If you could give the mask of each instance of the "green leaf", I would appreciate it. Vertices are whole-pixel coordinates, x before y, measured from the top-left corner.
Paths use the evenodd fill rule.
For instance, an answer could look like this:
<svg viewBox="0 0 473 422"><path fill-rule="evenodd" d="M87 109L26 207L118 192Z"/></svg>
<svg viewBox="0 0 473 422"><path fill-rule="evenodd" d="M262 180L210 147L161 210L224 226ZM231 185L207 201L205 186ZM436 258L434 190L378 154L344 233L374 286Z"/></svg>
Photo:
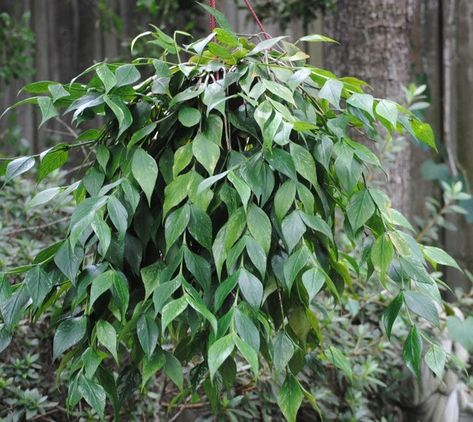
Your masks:
<svg viewBox="0 0 473 422"><path fill-rule="evenodd" d="M185 296L180 298L172 301L165 305L162 310L162 329L163 335L168 325L182 313L187 307L188 303Z"/></svg>
<svg viewBox="0 0 473 422"><path fill-rule="evenodd" d="M437 309L430 298L420 293L415 292L411 291L404 291L404 300L408 308L413 312L424 318L432 323L437 326L439 325L439 317Z"/></svg>
<svg viewBox="0 0 473 422"><path fill-rule="evenodd" d="M299 242L306 231L306 227L301 217L299 212L296 210L290 214L282 221L281 228L284 239L287 245L288 250L289 254Z"/></svg>
<svg viewBox="0 0 473 422"><path fill-rule="evenodd" d="M168 282L161 284L154 289L153 294L153 302L155 310L155 314L160 313L164 305L174 292L181 286L181 282L178 276L177 278Z"/></svg>
<svg viewBox="0 0 473 422"><path fill-rule="evenodd" d="M35 163L35 159L32 157L22 157L12 161L8 163L5 174L5 183L7 183L16 177L28 171L33 167Z"/></svg>
<svg viewBox="0 0 473 422"><path fill-rule="evenodd" d="M48 90L51 94L54 103L55 102L62 98L67 97L71 94L64 88L62 84L52 84L48 86Z"/></svg>
<svg viewBox="0 0 473 422"><path fill-rule="evenodd" d="M457 263L454 258L451 257L448 253L441 249L437 247L431 246L423 246L422 249L424 255L428 260L437 264L449 266L457 269L461 271L461 269Z"/></svg>
<svg viewBox="0 0 473 422"><path fill-rule="evenodd" d="M260 347L260 337L257 326L253 322L251 318L237 308L233 314L233 318L237 332L240 337L244 341L250 346L257 352L259 351Z"/></svg>
<svg viewBox="0 0 473 422"><path fill-rule="evenodd" d="M134 178L135 178L145 194L149 204L151 204L151 199L158 175L158 167L156 162L146 151L141 148L138 148L133 155L132 164L132 171Z"/></svg>
<svg viewBox="0 0 473 422"><path fill-rule="evenodd" d="M256 268L264 279L266 271L267 262L267 258L265 252L257 241L250 236L246 236L246 249L249 257L251 261Z"/></svg>
<svg viewBox="0 0 473 422"><path fill-rule="evenodd" d="M196 281L200 284L204 291L208 291L210 287L211 277L211 273L210 264L208 260L201 256L192 252L188 248L184 248L184 256L185 264L190 273L195 277Z"/></svg>
<svg viewBox="0 0 473 422"><path fill-rule="evenodd" d="M117 78L116 78L114 73L110 70L107 64L103 63L104 64L101 64L95 69L98 76L104 85L105 91L107 93L114 87L116 86L117 82Z"/></svg>
<svg viewBox="0 0 473 422"><path fill-rule="evenodd" d="M227 178L233 185L237 191L240 197L243 206L246 212L247 205L251 195L251 191L247 184L237 176L235 174L232 170L228 174Z"/></svg>
<svg viewBox="0 0 473 422"><path fill-rule="evenodd" d="M274 200L274 206L276 217L280 221L284 218L294 203L296 191L296 185L292 180L288 180L282 184L276 193Z"/></svg>
<svg viewBox="0 0 473 422"><path fill-rule="evenodd" d="M416 138L416 139L430 147L436 151L437 151L436 141L435 140L435 136L431 126L427 123L415 119L410 122L412 130Z"/></svg>
<svg viewBox="0 0 473 422"><path fill-rule="evenodd" d="M311 215L303 212L299 212L301 217L306 226L307 226L313 230L321 233L325 236L330 240L333 241L333 235L331 230L329 226L320 216L316 215Z"/></svg>
<svg viewBox="0 0 473 422"><path fill-rule="evenodd" d="M106 401L106 394L104 388L100 385L88 379L84 376L80 375L78 379L78 389L80 393L85 400L97 413L102 420L104 416L105 405Z"/></svg>
<svg viewBox="0 0 473 422"><path fill-rule="evenodd" d="M112 355L118 364L117 347L117 334L114 327L108 322L103 320L99 320L96 325L96 330L98 342L104 346Z"/></svg>
<svg viewBox="0 0 473 422"><path fill-rule="evenodd" d="M110 228L99 214L96 214L94 219L91 225L96 235L99 240L99 253L104 257L105 257L110 246L111 240L111 230Z"/></svg>
<svg viewBox="0 0 473 422"><path fill-rule="evenodd" d="M189 305L206 319L208 320L211 326L214 333L216 334L218 327L217 320L214 315L210 312L203 302L199 297L193 297L190 295L185 295L186 299Z"/></svg>
<svg viewBox="0 0 473 422"><path fill-rule="evenodd" d="M373 107L374 103L373 95L358 93L354 93L347 101L347 103L354 107L362 110L367 112L370 116L374 117Z"/></svg>
<svg viewBox="0 0 473 422"><path fill-rule="evenodd" d="M215 293L214 302L214 311L217 312L221 307L228 296L233 290L238 282L239 274L238 272L232 274L223 282L219 285Z"/></svg>
<svg viewBox="0 0 473 422"><path fill-rule="evenodd" d="M422 339L415 325L412 325L409 332L404 344L402 356L404 361L410 370L420 379L421 373L421 365L422 343Z"/></svg>
<svg viewBox="0 0 473 422"><path fill-rule="evenodd" d="M394 129L396 126L398 115L397 105L393 102L388 100L380 100L376 106L376 111L377 115L389 122Z"/></svg>
<svg viewBox="0 0 473 422"><path fill-rule="evenodd" d="M41 154L41 159L38 172L38 181L42 180L49 174L60 167L67 162L68 158L68 153L66 149L60 147L58 148L56 147L49 151L45 154Z"/></svg>
<svg viewBox="0 0 473 422"><path fill-rule="evenodd" d="M238 281L239 286L244 298L249 305L255 308L259 308L261 304L263 296L263 286L260 280L252 274L243 268L239 270Z"/></svg>
<svg viewBox="0 0 473 422"><path fill-rule="evenodd" d="M147 315L142 315L138 320L136 329L139 342L144 351L147 357L151 357L156 347L159 336L159 329L154 319L153 319Z"/></svg>
<svg viewBox="0 0 473 422"><path fill-rule="evenodd" d="M35 195L32 199L27 202L26 207L28 209L30 209L36 207L40 205L43 205L49 202L53 199L61 192L61 188L59 187L54 187L52 188L46 189L42 191Z"/></svg>
<svg viewBox="0 0 473 422"><path fill-rule="evenodd" d="M54 106L53 102L50 97L38 97L37 99L42 115L42 119L39 126L40 127L47 121L54 117L58 116L59 114L58 112Z"/></svg>
<svg viewBox="0 0 473 422"><path fill-rule="evenodd" d="M142 370L142 389L151 377L158 371L163 367L166 361L166 357L165 354L158 350L149 358L145 355L143 359Z"/></svg>
<svg viewBox="0 0 473 422"><path fill-rule="evenodd" d="M393 300L386 309L383 315L383 319L386 332L388 338L391 338L392 328L402 306L404 301L404 297L402 291Z"/></svg>
<svg viewBox="0 0 473 422"><path fill-rule="evenodd" d="M234 337L230 334L219 339L210 345L208 352L208 363L211 381L213 379L217 371L226 359L229 357L233 350L235 345L233 338Z"/></svg>
<svg viewBox="0 0 473 422"><path fill-rule="evenodd" d="M290 146L290 152L294 162L297 172L304 178L310 182L314 186L318 185L317 184L316 169L315 162L311 154L306 148L295 143L291 141Z"/></svg>
<svg viewBox="0 0 473 422"><path fill-rule="evenodd" d="M372 216L375 211L375 206L367 189L362 190L357 192L352 195L346 209L348 219L352 228L356 231L364 225L368 219Z"/></svg>
<svg viewBox="0 0 473 422"><path fill-rule="evenodd" d="M131 64L126 64L117 68L115 72L116 80L116 86L119 87L127 85L131 85L139 80L141 76L139 72L135 66Z"/></svg>
<svg viewBox="0 0 473 422"><path fill-rule="evenodd" d="M178 118L181 124L186 127L192 127L200 123L201 118L201 114L199 110L195 108L187 106L186 106L179 108Z"/></svg>
<svg viewBox="0 0 473 422"><path fill-rule="evenodd" d="M288 365L294 354L295 349L293 343L289 337L284 332L280 332L272 341L272 359L275 371L278 373L282 372L286 367Z"/></svg>
<svg viewBox="0 0 473 422"><path fill-rule="evenodd" d="M306 35L299 39L299 41L306 42L327 42L336 43L338 42L330 38L323 35L317 34L312 34L310 35Z"/></svg>
<svg viewBox="0 0 473 422"><path fill-rule="evenodd" d="M126 209L119 199L112 195L107 202L107 208L108 214L113 224L121 236L124 236L127 230L128 226L128 213Z"/></svg>
<svg viewBox="0 0 473 422"><path fill-rule="evenodd" d="M382 274L386 273L392 261L394 254L394 249L391 242L386 234L383 234L375 241L372 247L371 252L371 259L373 266L376 270Z"/></svg>
<svg viewBox="0 0 473 422"><path fill-rule="evenodd" d="M25 285L29 295L31 296L32 301L35 308L39 307L51 289L52 285L52 282L47 273L39 266L35 266L26 273L25 281Z"/></svg>
<svg viewBox="0 0 473 422"><path fill-rule="evenodd" d="M309 301L310 302L320 290L323 286L325 282L325 275L323 271L317 268L311 268L305 272L302 276L302 281L305 288L307 292Z"/></svg>
<svg viewBox="0 0 473 422"><path fill-rule="evenodd" d="M198 3L201 7L205 9L206 12L215 17L216 20L219 26L223 29L231 34L235 34L230 24L223 13L216 9L208 6L202 3Z"/></svg>
<svg viewBox="0 0 473 422"><path fill-rule="evenodd" d="M285 286L289 294L293 284L300 271L305 267L307 263L309 258L307 252L305 248L300 248L285 260L283 268L284 277L285 281Z"/></svg>
<svg viewBox="0 0 473 422"><path fill-rule="evenodd" d="M288 422L296 422L297 414L303 399L303 393L300 386L298 381L296 379L292 374L288 373L285 380L278 393L277 398L277 402L280 409L284 416Z"/></svg>
<svg viewBox="0 0 473 422"><path fill-rule="evenodd" d="M275 148L270 152L268 152L264 155L267 161L274 169L283 174L294 180L297 180L296 172L296 168L293 159L289 153L279 148Z"/></svg>
<svg viewBox="0 0 473 422"><path fill-rule="evenodd" d="M91 286L89 302L89 310L91 310L93 305L98 298L108 290L116 283L116 279L120 276L113 270L109 270L99 275L93 279Z"/></svg>
<svg viewBox="0 0 473 422"><path fill-rule="evenodd" d="M238 335L233 334L233 340L237 348L241 354L250 365L251 368L256 379L258 375L259 364L257 352L246 342L237 336Z"/></svg>
<svg viewBox="0 0 473 422"><path fill-rule="evenodd" d="M339 81L335 79L328 79L323 86L318 94L319 98L326 99L331 105L337 109L339 109L340 104L340 100L343 87L343 82Z"/></svg>
<svg viewBox="0 0 473 422"><path fill-rule="evenodd" d="M193 205L191 207L190 222L187 228L192 237L200 244L210 251L212 246L212 221L208 214L206 213L198 207Z"/></svg>
<svg viewBox="0 0 473 422"><path fill-rule="evenodd" d="M70 242L66 240L62 245L53 258L56 265L59 269L71 282L75 283L78 273L80 267L82 263L84 256L84 252L82 248L78 247L72 248Z"/></svg>
<svg viewBox="0 0 473 422"><path fill-rule="evenodd" d="M133 118L131 113L127 106L120 97L114 95L112 96L104 95L103 99L110 108L116 117L119 125L119 130L117 135L118 139L131 125L133 121Z"/></svg>
<svg viewBox="0 0 473 422"><path fill-rule="evenodd" d="M141 128L135 132L133 134L130 140L127 145L128 150L129 149L134 145L146 137L147 137L156 129L157 123L158 122L153 122L148 125Z"/></svg>
<svg viewBox="0 0 473 422"><path fill-rule="evenodd" d="M189 205L185 204L184 206L180 208L168 215L165 222L165 231L166 251L169 251L170 248L183 233L186 229L189 223L191 214Z"/></svg>
<svg viewBox="0 0 473 422"><path fill-rule="evenodd" d="M167 376L175 383L179 390L183 390L183 369L178 359L169 353L166 353L165 358L164 370Z"/></svg>
<svg viewBox="0 0 473 422"><path fill-rule="evenodd" d="M254 55L261 52L272 48L282 40L288 37L286 36L280 36L278 37L272 37L268 39L262 41L258 43L254 49L250 51L251 52L247 55Z"/></svg>
<svg viewBox="0 0 473 422"><path fill-rule="evenodd" d="M283 99L283 100L292 104L294 104L293 94L288 88L281 84L276 82L265 79L262 79L262 83L264 88L269 91L273 94Z"/></svg>
<svg viewBox="0 0 473 422"><path fill-rule="evenodd" d="M24 313L30 299L29 295L26 288L21 288L14 293L14 294L7 298L2 302L0 302L0 309L3 319L3 320L7 327L12 327L18 323L22 317Z"/></svg>
<svg viewBox="0 0 473 422"><path fill-rule="evenodd" d="M251 203L248 208L247 215L247 223L248 229L251 234L255 240L259 243L266 255L268 255L271 247L272 226L269 218L264 211L253 203Z"/></svg>
<svg viewBox="0 0 473 422"><path fill-rule="evenodd" d="M65 320L59 324L54 336L53 345L53 358L55 359L65 351L77 344L83 339L86 334L87 328L87 319L85 315L80 317L70 318Z"/></svg>
<svg viewBox="0 0 473 422"><path fill-rule="evenodd" d="M444 349L438 346L433 344L431 345L424 358L426 364L438 378L438 379L442 379L446 362L447 355Z"/></svg>
<svg viewBox="0 0 473 422"><path fill-rule="evenodd" d="M207 137L203 132L199 132L192 142L192 150L195 157L200 164L202 164L209 174L209 175L213 175L214 171L219 159L220 155L220 150L219 146L209 139Z"/></svg>
<svg viewBox="0 0 473 422"><path fill-rule="evenodd" d="M353 376L352 371L352 366L348 358L344 355L342 351L337 348L331 345L325 352L327 358L335 367L339 369L351 380Z"/></svg>

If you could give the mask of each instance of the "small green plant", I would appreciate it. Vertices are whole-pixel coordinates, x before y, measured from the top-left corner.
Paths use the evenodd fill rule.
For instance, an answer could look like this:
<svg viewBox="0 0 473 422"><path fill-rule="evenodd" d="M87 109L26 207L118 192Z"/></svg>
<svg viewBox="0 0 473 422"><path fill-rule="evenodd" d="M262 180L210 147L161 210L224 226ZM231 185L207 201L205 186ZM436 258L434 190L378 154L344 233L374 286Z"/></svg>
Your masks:
<svg viewBox="0 0 473 422"><path fill-rule="evenodd" d="M343 291L355 291L369 284L390 292L391 299L383 315L376 315L390 338L399 312L409 321L403 349L403 360L416 375L420 373L423 343L428 346L424 361L436 374L441 372L448 356L427 330L416 323L418 316L438 326L438 306L442 306L436 274L430 275L429 267L458 264L440 248L418 244L406 219L392 207L384 192L365 183L368 168L382 166L376 156L366 147L350 138L353 129L373 140L382 126L391 133L404 132L435 149L432 129L401 105L363 93L364 82L352 77L340 78L328 71L304 64L308 56L297 47L300 42L331 42L327 37L312 34L290 44L285 37L265 39L237 36L220 13L212 11L221 26L205 38L185 45L176 40L190 35L177 31L172 38L158 29L141 34L132 44L146 36L163 50L161 57L139 58L128 64L96 63L69 84L36 81L23 89L35 96L15 104L34 103L41 109L43 123L64 111L79 128L97 117L106 121L99 129L84 129L74 143L57 145L40 155L13 159L4 168L4 184L38 165L39 180L66 163L72 150L87 149L95 158L83 175L71 184L41 191L30 201L40 207L61 195L73 194L76 204L66 237L38 253L31 264L3 272L0 282L1 339L6 346L25 311L35 320L60 301L63 306L51 317L55 328L53 355L62 358L59 371L70 374L67 408L74 408L83 398L103 419L107 397L118 419L121 406L134 391L145 388L156 373L164 373L179 391L167 409L205 396L214 414L234 414L232 393L242 361L252 371L253 384L269 365L279 387L274 397L286 420L294 421L303 399L318 410L316 398L298 379L308 356L352 380L359 375L342 349L327 341L318 313L330 311L316 301L322 289L331 298L325 303L336 316L345 307ZM341 223L348 248L334 235L337 222ZM369 365L360 372L365 379L376 370Z"/></svg>

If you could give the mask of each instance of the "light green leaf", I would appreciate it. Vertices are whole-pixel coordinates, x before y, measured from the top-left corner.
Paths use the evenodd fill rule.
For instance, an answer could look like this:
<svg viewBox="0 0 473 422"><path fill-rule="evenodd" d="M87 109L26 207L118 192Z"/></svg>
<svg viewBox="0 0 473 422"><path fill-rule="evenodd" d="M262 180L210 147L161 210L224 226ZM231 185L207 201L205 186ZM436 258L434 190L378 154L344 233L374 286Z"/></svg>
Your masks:
<svg viewBox="0 0 473 422"><path fill-rule="evenodd" d="M261 304L263 296L263 286L260 280L252 274L243 268L239 270L238 281L239 286L244 298L249 305L255 308L259 308Z"/></svg>
<svg viewBox="0 0 473 422"><path fill-rule="evenodd" d="M117 80L114 74L109 68L107 64L104 63L97 66L96 71L97 74L104 86L106 94L107 93L117 84Z"/></svg>
<svg viewBox="0 0 473 422"><path fill-rule="evenodd" d="M404 291L404 299L407 306L411 311L419 315L432 323L437 326L439 325L439 317L437 309L431 299L424 295L423 294L411 291Z"/></svg>
<svg viewBox="0 0 473 422"><path fill-rule="evenodd" d="M323 286L325 282L325 275L323 271L317 268L311 268L305 272L302 276L302 281L308 295L309 301L310 302L320 290Z"/></svg>
<svg viewBox="0 0 473 422"><path fill-rule="evenodd" d="M394 254L394 249L391 242L386 234L383 234L375 241L372 247L371 252L371 259L374 269L382 274L386 273L393 258Z"/></svg>
<svg viewBox="0 0 473 422"><path fill-rule="evenodd" d="M394 129L397 123L398 113L397 105L393 102L388 100L380 100L376 106L376 111L377 115L386 120L391 124Z"/></svg>
<svg viewBox="0 0 473 422"><path fill-rule="evenodd" d="M335 367L339 369L351 380L353 376L350 362L343 352L334 346L330 346L325 352L327 358Z"/></svg>
<svg viewBox="0 0 473 422"><path fill-rule="evenodd" d="M187 106L184 106L179 109L178 118L182 125L186 127L192 127L196 125L200 122L201 118L201 114L200 111L195 108Z"/></svg>
<svg viewBox="0 0 473 422"><path fill-rule="evenodd" d="M316 168L314 159L308 150L304 147L297 144L293 142L290 142L290 152L296 168L296 170L301 176L307 180L314 186L318 185L317 184Z"/></svg>
<svg viewBox="0 0 473 422"><path fill-rule="evenodd" d="M141 77L140 73L134 65L130 64L126 64L117 68L115 72L116 80L116 86L119 87L132 84L138 81Z"/></svg>
<svg viewBox="0 0 473 422"><path fill-rule="evenodd" d="M323 86L318 94L319 98L326 99L331 105L337 109L339 109L340 104L340 100L343 87L343 82L339 81L335 79L328 79Z"/></svg>
<svg viewBox="0 0 473 422"><path fill-rule="evenodd" d="M183 233L186 229L189 223L191 214L189 205L185 204L184 206L176 210L167 216L165 223L165 231L166 251L169 251L170 248Z"/></svg>
<svg viewBox="0 0 473 422"><path fill-rule="evenodd" d="M33 167L35 163L35 159L32 157L22 157L12 161L8 163L6 170L5 177L5 183L7 183L16 177L28 171Z"/></svg>
<svg viewBox="0 0 473 422"><path fill-rule="evenodd" d="M449 266L457 269L461 271L461 269L457 263L454 258L451 257L448 253L441 249L437 247L431 246L423 246L422 249L424 255L428 260L437 264Z"/></svg>
<svg viewBox="0 0 473 422"><path fill-rule="evenodd" d="M282 221L281 228L284 239L287 245L288 250L289 254L299 242L306 230L306 227L301 217L299 212L296 210L290 214Z"/></svg>
<svg viewBox="0 0 473 422"><path fill-rule="evenodd" d="M284 332L280 332L272 341L272 358L275 371L278 373L282 372L286 367L293 356L294 352L294 346L291 340Z"/></svg>
<svg viewBox="0 0 473 422"><path fill-rule="evenodd" d="M367 112L370 116L374 117L373 107L374 103L373 95L358 93L354 93L347 101L347 103L354 107L355 107Z"/></svg>
<svg viewBox="0 0 473 422"><path fill-rule="evenodd" d="M411 328L404 344L402 356L404 361L410 370L420 379L421 373L421 366L422 344L422 339L416 327L414 324Z"/></svg>
<svg viewBox="0 0 473 422"><path fill-rule="evenodd" d="M357 192L352 195L346 209L348 219L354 231L356 231L364 225L368 219L372 216L375 211L375 206L367 189L362 190Z"/></svg>
<svg viewBox="0 0 473 422"><path fill-rule="evenodd" d="M99 320L96 325L97 340L101 344L111 353L117 363L118 363L117 346L117 334L115 328L108 322L104 320Z"/></svg>
<svg viewBox="0 0 473 422"><path fill-rule="evenodd" d="M80 375L78 380L78 390L81 395L85 400L97 413L102 420L103 420L106 401L106 394L104 388L99 384L87 379L84 375Z"/></svg>
<svg viewBox="0 0 473 422"><path fill-rule="evenodd" d="M186 297L180 297L180 298L172 301L165 305L162 310L162 323L161 321L163 335L168 325L182 313L187 308L188 304Z"/></svg>
<svg viewBox="0 0 473 422"><path fill-rule="evenodd" d="M326 42L337 43L337 41L333 39L323 35L317 34L312 34L310 35L306 35L299 39L299 41L306 42Z"/></svg>
<svg viewBox="0 0 473 422"><path fill-rule="evenodd" d="M206 169L210 176L212 176L219 159L220 155L220 150L219 146L209 139L201 132L199 132L192 142L192 150L195 157L200 164Z"/></svg>
<svg viewBox="0 0 473 422"><path fill-rule="evenodd" d="M112 195L107 202L107 208L108 214L113 224L121 236L124 236L127 230L128 224L128 213L126 209L119 199Z"/></svg>
<svg viewBox="0 0 473 422"><path fill-rule="evenodd" d="M426 364L438 378L438 379L442 379L446 362L447 355L444 349L436 345L431 345L424 358Z"/></svg>
<svg viewBox="0 0 473 422"><path fill-rule="evenodd" d="M132 164L132 173L145 194L149 204L151 204L151 199L158 175L158 166L154 158L149 155L146 151L138 147L133 155Z"/></svg>
<svg viewBox="0 0 473 422"><path fill-rule="evenodd" d="M119 125L119 130L117 136L118 138L132 125L133 119L131 112L121 98L115 95L104 95L103 99L110 108L116 117Z"/></svg>
<svg viewBox="0 0 473 422"><path fill-rule="evenodd" d="M58 112L54 106L53 102L50 97L38 97L37 99L42 115L42 119L39 126L40 127L47 121L54 117L58 116L59 114Z"/></svg>
<svg viewBox="0 0 473 422"><path fill-rule="evenodd" d="M233 340L238 349L241 354L250 365L255 378L258 376L259 363L258 358L257 352L250 345L240 338L235 334L233 334Z"/></svg>
<svg viewBox="0 0 473 422"><path fill-rule="evenodd" d="M248 229L253 237L260 245L263 249L266 255L268 255L271 247L272 226L269 218L264 211L253 203L251 203L248 208L247 215L247 223Z"/></svg>
<svg viewBox="0 0 473 422"><path fill-rule="evenodd" d="M208 363L211 381L213 379L217 371L226 359L229 357L233 350L235 345L233 338L234 337L230 334L221 338L216 341L209 347L208 354Z"/></svg>

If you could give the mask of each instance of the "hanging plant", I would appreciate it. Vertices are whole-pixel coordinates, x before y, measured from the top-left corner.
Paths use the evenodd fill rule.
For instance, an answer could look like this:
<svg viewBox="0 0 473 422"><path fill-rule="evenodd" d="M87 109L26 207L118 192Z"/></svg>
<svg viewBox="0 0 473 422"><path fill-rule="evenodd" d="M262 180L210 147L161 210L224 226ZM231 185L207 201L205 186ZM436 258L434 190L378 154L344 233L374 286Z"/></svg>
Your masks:
<svg viewBox="0 0 473 422"><path fill-rule="evenodd" d="M438 306L442 306L437 279L427 269L438 264L457 267L455 261L439 248L422 246L410 235L411 227L382 191L367 186L364 175L369 167L380 167L379 159L364 145L350 138L353 129L371 140L381 130L406 133L435 149L431 127L394 102L363 93L364 82L354 78L338 78L328 71L305 64L308 57L298 46L303 42L332 41L320 35L305 36L293 44L284 37L265 39L240 37L232 31L220 12L213 12L220 25L207 38L182 46L175 39L189 35L178 31L172 38L158 29L139 35L162 47L160 58L139 58L128 64L96 63L68 84L36 81L23 89L36 96L20 102L38 104L43 123L63 112L82 130L74 143L57 145L39 155L15 159L2 168L5 184L39 164L39 180L66 163L71 149L82 147L95 156L82 175L70 184L40 192L31 200L37 207L73 194L76 204L65 239L40 252L30 265L5 272L0 279L1 350L7 346L17 323L25 314L35 320L59 302L60 310L54 314L54 359L61 358L60 370L70 373L68 407L73 408L82 398L103 418L106 397L113 406L117 417L130 389L143 388L158 371L164 371L182 392L181 399L196 391L211 398L215 411L222 393L234 384L236 362L246 360L256 380L263 367L269 367L280 387L276 398L284 417L293 422L304 398L316 408L315 398L296 380L308 354L331 363L349 378L352 370L344 352L326 343L323 328L318 323L317 294L333 295L333 309L341 309L342 294L355 277L393 292L382 321L389 338L398 314L410 319L411 329L404 346L404 361L416 374L420 374L423 338L429 347L424 361L436 373L441 373L447 354L415 323L418 316L438 325ZM333 235L336 218L343 222L345 235L364 250L359 262L340 250ZM90 129L93 119L102 124L99 129Z"/></svg>

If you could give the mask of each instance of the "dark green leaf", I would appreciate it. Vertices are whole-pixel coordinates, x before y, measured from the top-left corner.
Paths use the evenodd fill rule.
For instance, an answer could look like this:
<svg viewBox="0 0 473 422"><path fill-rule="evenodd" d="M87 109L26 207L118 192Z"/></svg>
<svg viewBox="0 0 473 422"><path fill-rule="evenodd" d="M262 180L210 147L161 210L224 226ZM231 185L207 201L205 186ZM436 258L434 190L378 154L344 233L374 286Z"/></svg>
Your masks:
<svg viewBox="0 0 473 422"><path fill-rule="evenodd" d="M386 309L383 315L383 319L386 332L389 339L391 336L392 328L395 321L398 315L404 301L403 293L402 292L397 296L396 296Z"/></svg>
<svg viewBox="0 0 473 422"><path fill-rule="evenodd" d="M219 339L210 345L208 352L208 362L210 377L212 381L217 371L223 363L231 354L235 346L232 335L228 335Z"/></svg>
<svg viewBox="0 0 473 422"><path fill-rule="evenodd" d="M64 352L82 340L86 334L87 326L87 319L85 315L80 317L70 318L63 321L58 327L54 335L53 348L53 357L56 358Z"/></svg>
<svg viewBox="0 0 473 422"><path fill-rule="evenodd" d="M375 211L375 207L368 190L364 189L353 194L348 205L346 210L349 221L352 227L355 231L362 227Z"/></svg>
<svg viewBox="0 0 473 422"><path fill-rule="evenodd" d="M253 307L258 308L261 304L263 296L263 286L260 280L252 274L243 268L239 272L238 279L238 283L242 294L245 300Z"/></svg>
<svg viewBox="0 0 473 422"><path fill-rule="evenodd" d="M410 329L409 333L405 341L403 349L403 359L406 364L411 371L420 379L421 373L421 365L422 343L422 339L416 327L417 326L412 325Z"/></svg>
<svg viewBox="0 0 473 422"><path fill-rule="evenodd" d="M142 315L139 319L137 323L137 336L143 350L148 357L151 357L156 347L159 336L159 330L155 320L147 315Z"/></svg>
<svg viewBox="0 0 473 422"><path fill-rule="evenodd" d="M296 422L297 414L303 399L303 394L300 386L297 380L292 374L288 373L285 380L278 393L277 397L277 401L278 405L287 421L290 422Z"/></svg>
<svg viewBox="0 0 473 422"><path fill-rule="evenodd" d="M98 342L104 346L112 355L118 364L117 347L117 336L116 331L112 325L108 322L103 320L99 320L96 325L96 330Z"/></svg>

